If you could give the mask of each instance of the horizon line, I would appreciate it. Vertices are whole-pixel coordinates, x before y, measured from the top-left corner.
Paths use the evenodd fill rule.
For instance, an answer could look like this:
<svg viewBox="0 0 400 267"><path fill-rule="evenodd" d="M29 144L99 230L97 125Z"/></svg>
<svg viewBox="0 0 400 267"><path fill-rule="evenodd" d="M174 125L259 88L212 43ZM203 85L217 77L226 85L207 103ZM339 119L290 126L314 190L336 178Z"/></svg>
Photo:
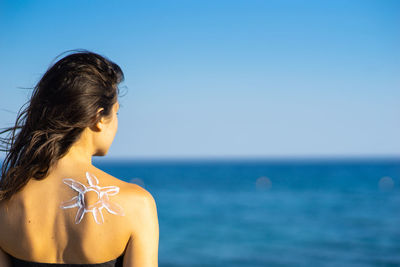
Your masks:
<svg viewBox="0 0 400 267"><path fill-rule="evenodd" d="M183 156L177 157L178 156L147 157L137 157L115 156L109 156L93 157L93 162L100 161L98 162L111 161L126 161L149 162L169 162L171 161L176 162L199 161L216 161L214 162L223 161L400 161L400 155L330 155L321 155L319 156Z"/></svg>

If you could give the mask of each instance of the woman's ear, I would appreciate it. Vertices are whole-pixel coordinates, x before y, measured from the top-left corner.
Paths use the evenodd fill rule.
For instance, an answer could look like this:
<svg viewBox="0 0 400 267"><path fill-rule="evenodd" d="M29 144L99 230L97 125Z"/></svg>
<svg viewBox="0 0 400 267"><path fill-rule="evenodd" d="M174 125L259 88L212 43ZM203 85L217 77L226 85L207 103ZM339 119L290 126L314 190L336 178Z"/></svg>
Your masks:
<svg viewBox="0 0 400 267"><path fill-rule="evenodd" d="M94 131L99 132L103 130L105 125L104 126L105 121L104 116L101 115L101 114L104 109L105 108L99 108L97 112L96 119L97 122L93 124L94 125L90 128Z"/></svg>

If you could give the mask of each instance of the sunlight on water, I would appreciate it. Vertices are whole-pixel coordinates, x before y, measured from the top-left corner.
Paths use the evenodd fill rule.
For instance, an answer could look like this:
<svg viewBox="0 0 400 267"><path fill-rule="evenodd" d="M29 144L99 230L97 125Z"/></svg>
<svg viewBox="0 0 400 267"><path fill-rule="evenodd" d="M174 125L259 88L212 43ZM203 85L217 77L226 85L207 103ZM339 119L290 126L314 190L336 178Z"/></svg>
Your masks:
<svg viewBox="0 0 400 267"><path fill-rule="evenodd" d="M266 191L270 189L272 185L271 181L268 177L262 176L263 177L259 177L256 181L256 189L259 191Z"/></svg>
<svg viewBox="0 0 400 267"><path fill-rule="evenodd" d="M380 178L378 185L379 184L380 191L391 191L394 187L394 182L392 178L387 176Z"/></svg>

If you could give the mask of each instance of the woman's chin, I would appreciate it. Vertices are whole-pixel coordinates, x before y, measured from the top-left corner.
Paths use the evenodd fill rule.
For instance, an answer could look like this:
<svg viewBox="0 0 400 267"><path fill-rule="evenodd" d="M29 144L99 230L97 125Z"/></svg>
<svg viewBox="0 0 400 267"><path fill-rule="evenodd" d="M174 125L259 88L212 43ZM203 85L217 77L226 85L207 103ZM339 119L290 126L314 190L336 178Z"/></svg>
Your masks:
<svg viewBox="0 0 400 267"><path fill-rule="evenodd" d="M105 156L108 152L109 151L98 150L100 151L96 151L95 155L94 153L93 156Z"/></svg>

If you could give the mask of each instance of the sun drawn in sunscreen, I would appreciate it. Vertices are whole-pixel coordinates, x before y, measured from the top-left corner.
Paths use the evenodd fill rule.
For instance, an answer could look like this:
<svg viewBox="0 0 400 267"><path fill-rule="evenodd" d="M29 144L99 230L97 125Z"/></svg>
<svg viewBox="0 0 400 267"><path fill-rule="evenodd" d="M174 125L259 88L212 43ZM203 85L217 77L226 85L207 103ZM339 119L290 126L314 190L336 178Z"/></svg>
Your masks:
<svg viewBox="0 0 400 267"><path fill-rule="evenodd" d="M100 187L98 179L92 174L86 171L86 177L88 181L89 186L86 186L79 182L69 178L67 179L63 179L63 182L69 186L74 190L78 192L78 195L74 197L70 200L62 203L61 208L66 209L78 207L78 210L75 219L76 224L80 223L85 214L91 212L93 216L96 223L100 224L104 222L102 211L103 207L112 214L117 215L124 216L124 212L122 208L116 203L110 202L109 197L115 195L119 192L119 187L113 186ZM85 201L85 194L92 191L97 194L97 200L93 205L88 205Z"/></svg>

